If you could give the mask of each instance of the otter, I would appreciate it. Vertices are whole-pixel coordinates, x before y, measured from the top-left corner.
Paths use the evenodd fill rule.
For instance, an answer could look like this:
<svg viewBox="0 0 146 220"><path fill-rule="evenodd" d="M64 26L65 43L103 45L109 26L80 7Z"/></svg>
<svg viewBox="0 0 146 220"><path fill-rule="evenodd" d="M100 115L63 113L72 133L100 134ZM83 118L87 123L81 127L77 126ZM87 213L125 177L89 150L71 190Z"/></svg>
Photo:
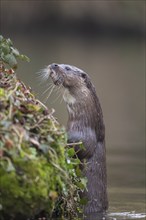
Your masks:
<svg viewBox="0 0 146 220"><path fill-rule="evenodd" d="M105 128L103 120L103 116L101 106L94 87L88 74L82 70L74 66L70 65L53 63L47 67L48 74L51 78L53 82L56 86L62 85L65 89L64 93L63 98L67 106L68 114L67 130L68 138L68 143L76 143L81 141L86 149L80 149L78 145L74 146L77 153L78 158L82 161L86 160L86 166L82 167L82 172L87 178L87 190L84 190L81 196L87 198L87 202L83 209L84 214L97 213L106 211L108 207L107 188L106 160L105 137Z"/></svg>

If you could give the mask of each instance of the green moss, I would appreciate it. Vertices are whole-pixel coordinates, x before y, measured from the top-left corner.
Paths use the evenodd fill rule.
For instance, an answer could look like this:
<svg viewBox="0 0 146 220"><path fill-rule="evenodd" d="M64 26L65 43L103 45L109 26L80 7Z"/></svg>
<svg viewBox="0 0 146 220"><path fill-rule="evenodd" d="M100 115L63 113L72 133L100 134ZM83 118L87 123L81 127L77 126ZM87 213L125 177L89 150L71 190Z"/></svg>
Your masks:
<svg viewBox="0 0 146 220"><path fill-rule="evenodd" d="M11 219L27 218L35 215L43 210L45 210L50 217L54 212L61 216L72 216L76 215L76 210L79 205L79 199L78 190L83 188L80 175L79 168L80 161L76 158L72 158L75 153L73 149L67 149L65 128L61 127L53 116L51 111L46 108L36 99L29 89L22 82L18 80L15 74L9 75L6 70L1 73L1 82L0 95L1 97L0 104L0 177L1 217L4 218L5 214ZM10 214L8 216L8 209Z"/></svg>
<svg viewBox="0 0 146 220"><path fill-rule="evenodd" d="M78 192L81 188L81 191L85 186L85 179L83 179L79 168L80 163L79 159L75 157L74 149L67 148L67 136L64 128L60 126L54 117L53 112L46 108L40 101L35 98L30 88L26 87L23 82L17 79L16 73L10 69L6 69L4 62L1 62L0 71L0 219L25 219L33 217L43 210L48 213L49 219L54 212L57 215L72 218L77 215L77 211L80 207L80 200Z"/></svg>
<svg viewBox="0 0 146 220"><path fill-rule="evenodd" d="M43 107L35 98L31 93L29 89L24 86L24 84L17 80L16 75L11 76L4 71L1 76L1 83L0 94L1 98L0 105L1 110L0 115L1 120L0 123L0 150L1 154L0 173L1 178L0 181L0 189L2 212L6 214L8 209L12 216L17 216L19 214L26 217L33 216L44 209L51 215L58 195L62 193L63 186L68 187L67 177L64 180L64 175L68 177L65 161L65 148L66 142L65 133L48 110ZM6 88L2 87L7 84Z"/></svg>

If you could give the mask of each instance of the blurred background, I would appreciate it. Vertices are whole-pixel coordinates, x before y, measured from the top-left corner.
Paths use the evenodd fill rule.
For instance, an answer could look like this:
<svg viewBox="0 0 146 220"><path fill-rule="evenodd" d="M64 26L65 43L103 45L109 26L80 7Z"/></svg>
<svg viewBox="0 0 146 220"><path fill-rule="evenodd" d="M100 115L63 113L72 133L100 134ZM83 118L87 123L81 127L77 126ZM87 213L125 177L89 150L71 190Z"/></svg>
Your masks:
<svg viewBox="0 0 146 220"><path fill-rule="evenodd" d="M69 64L74 65L84 70L89 74L93 81L102 106L106 128L106 144L107 150L108 180L110 203L110 211L134 211L141 213L145 211L144 205L145 201L144 193L145 189L145 88L145 35L146 31L145 24L145 1L141 0L125 1L126 0L105 1L37 1L26 1L2 0L0 12L1 34L6 38L11 38L16 48L31 59L31 63L25 63L21 62L17 71L19 78L25 82L25 84L31 87L39 99L49 107L56 110L55 115L61 124L66 125L67 117L67 113L65 105L60 99L54 101L58 95L54 92L45 103L45 100L48 93L42 94L48 86L48 82L40 84L41 80L36 73L52 62Z"/></svg>

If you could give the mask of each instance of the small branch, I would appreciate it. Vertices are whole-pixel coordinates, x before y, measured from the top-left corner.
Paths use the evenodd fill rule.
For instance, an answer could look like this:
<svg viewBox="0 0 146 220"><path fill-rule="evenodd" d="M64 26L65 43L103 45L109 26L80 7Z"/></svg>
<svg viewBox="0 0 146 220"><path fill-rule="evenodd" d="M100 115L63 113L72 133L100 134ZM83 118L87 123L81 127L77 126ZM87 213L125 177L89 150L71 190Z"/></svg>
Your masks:
<svg viewBox="0 0 146 220"><path fill-rule="evenodd" d="M83 142L79 141L81 142L68 143L67 142L67 146L73 146L83 144Z"/></svg>
<svg viewBox="0 0 146 220"><path fill-rule="evenodd" d="M48 109L41 101L37 99L36 102L37 102L42 106L46 109L44 110L48 110Z"/></svg>
<svg viewBox="0 0 146 220"><path fill-rule="evenodd" d="M54 113L54 109L51 109L53 110L49 113L51 114L46 115L39 120L36 124L30 127L30 129L33 129L39 126L40 123L41 125L41 121L42 122L46 119L48 119L54 116L51 115ZM46 106L46 108L47 108L47 107Z"/></svg>

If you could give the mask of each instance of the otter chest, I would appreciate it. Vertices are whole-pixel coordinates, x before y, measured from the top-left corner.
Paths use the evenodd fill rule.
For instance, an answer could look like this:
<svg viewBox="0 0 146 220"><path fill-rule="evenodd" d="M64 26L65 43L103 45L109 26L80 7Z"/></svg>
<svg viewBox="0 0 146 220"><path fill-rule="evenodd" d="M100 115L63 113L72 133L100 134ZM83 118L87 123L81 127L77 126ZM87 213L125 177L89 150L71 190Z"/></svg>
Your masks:
<svg viewBox="0 0 146 220"><path fill-rule="evenodd" d="M65 89L63 96L64 101L68 104L75 104L76 100L75 97L74 97L69 93L68 89Z"/></svg>

